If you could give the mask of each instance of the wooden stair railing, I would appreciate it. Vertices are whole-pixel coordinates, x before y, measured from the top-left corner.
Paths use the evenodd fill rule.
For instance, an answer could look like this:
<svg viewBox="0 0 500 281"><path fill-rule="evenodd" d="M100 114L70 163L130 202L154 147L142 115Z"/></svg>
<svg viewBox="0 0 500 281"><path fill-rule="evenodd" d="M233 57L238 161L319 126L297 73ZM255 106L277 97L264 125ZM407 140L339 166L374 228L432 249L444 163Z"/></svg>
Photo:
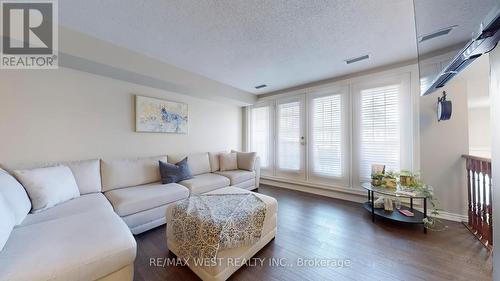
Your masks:
<svg viewBox="0 0 500 281"><path fill-rule="evenodd" d="M467 180L468 202L468 221L463 223L490 251L493 245L492 208L492 192L491 163L491 159L467 155L461 155L466 161Z"/></svg>

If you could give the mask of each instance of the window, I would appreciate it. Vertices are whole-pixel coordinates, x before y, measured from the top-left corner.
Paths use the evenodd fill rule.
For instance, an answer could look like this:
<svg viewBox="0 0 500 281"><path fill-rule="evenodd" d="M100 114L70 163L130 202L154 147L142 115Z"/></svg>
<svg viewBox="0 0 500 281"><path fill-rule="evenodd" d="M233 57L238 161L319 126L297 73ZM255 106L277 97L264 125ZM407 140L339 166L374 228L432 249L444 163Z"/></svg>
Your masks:
<svg viewBox="0 0 500 281"><path fill-rule="evenodd" d="M400 114L399 110L400 98L400 85L390 85L380 87L361 90L360 95L360 153L359 171L361 179L369 179L371 174L371 164L386 164L386 170L391 170L396 171L400 169Z"/></svg>
<svg viewBox="0 0 500 281"><path fill-rule="evenodd" d="M266 168L270 167L270 156L271 152L270 141L270 134L271 106L263 106L251 109L251 117L250 146L250 150L256 152L260 157L260 163L262 168Z"/></svg>
<svg viewBox="0 0 500 281"><path fill-rule="evenodd" d="M410 73L393 76L364 80L352 86L353 106L353 185L358 186L360 182L371 180L371 164L382 164L386 166L386 171L398 171L404 169L413 169L413 155L413 124L410 82Z"/></svg>
<svg viewBox="0 0 500 281"><path fill-rule="evenodd" d="M370 180L372 164L384 164L387 170L398 171L404 169L412 170L414 161L413 140L414 122L416 118L411 95L411 72L390 75L364 77L345 82L341 82L308 90L303 93L281 96L275 100L267 101L251 108L251 116L248 120L251 124L249 134L250 149L256 151L262 159L262 167L270 167L262 174L296 183L309 183L328 188L337 188L360 187L359 183ZM414 81L415 87L419 81Z"/></svg>
<svg viewBox="0 0 500 281"><path fill-rule="evenodd" d="M342 142L343 128L341 96L337 94L314 98L311 101L311 144L311 167L312 173L322 176L335 177L341 177L343 173L343 165L342 156L344 147Z"/></svg>

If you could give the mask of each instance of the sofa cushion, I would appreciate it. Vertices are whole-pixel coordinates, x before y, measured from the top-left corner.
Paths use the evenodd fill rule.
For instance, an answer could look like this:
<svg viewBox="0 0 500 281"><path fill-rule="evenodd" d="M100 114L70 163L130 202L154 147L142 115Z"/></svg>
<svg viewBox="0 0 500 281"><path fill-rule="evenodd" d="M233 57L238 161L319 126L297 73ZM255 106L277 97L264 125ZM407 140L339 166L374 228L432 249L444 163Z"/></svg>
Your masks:
<svg viewBox="0 0 500 281"><path fill-rule="evenodd" d="M93 160L88 160L74 161L65 163L71 170L74 176L81 195L85 194L101 192L102 188L101 184L100 159L91 159Z"/></svg>
<svg viewBox="0 0 500 281"><path fill-rule="evenodd" d="M126 216L122 217L123 221L127 224L131 232L135 235L139 234L159 226L165 224L166 220L165 219L166 209L171 205L176 202L172 202L172 203L154 208L144 211Z"/></svg>
<svg viewBox="0 0 500 281"><path fill-rule="evenodd" d="M249 190L253 190L259 187L256 184L256 180L257 179L253 178L252 179L245 181L242 182L231 186L236 187L243 189Z"/></svg>
<svg viewBox="0 0 500 281"><path fill-rule="evenodd" d="M60 218L70 216L81 213L91 210L99 210L103 209L109 211L114 211L110 203L102 193L92 193L90 194L82 195L74 199L60 204L54 207L38 213L28 214L26 218L20 226L25 226L43 222L52 220L56 220Z"/></svg>
<svg viewBox="0 0 500 281"><path fill-rule="evenodd" d="M159 164L162 184L175 183L184 180L191 179L193 176L191 171L187 162L187 158L184 159L177 163L176 164L166 163L162 161L159 161Z"/></svg>
<svg viewBox="0 0 500 281"><path fill-rule="evenodd" d="M232 150L232 152L236 152L237 154L237 161L238 169L246 170L250 171L254 171L255 167L255 161L257 156L257 152L240 152Z"/></svg>
<svg viewBox="0 0 500 281"><path fill-rule="evenodd" d="M238 169L237 160L237 153L232 153L221 153L219 156L220 171L225 171L234 170Z"/></svg>
<svg viewBox="0 0 500 281"><path fill-rule="evenodd" d="M121 216L125 216L140 212L164 205L189 197L189 191L184 186L174 183L169 184L153 183L150 184L119 189L106 192L105 195L111 203L116 213Z"/></svg>
<svg viewBox="0 0 500 281"><path fill-rule="evenodd" d="M31 203L25 190L23 186L12 176L4 170L0 169L0 194L2 194L9 208L12 212L14 216L16 225L21 223L29 212L31 208Z"/></svg>
<svg viewBox="0 0 500 281"><path fill-rule="evenodd" d="M208 173L195 176L192 179L179 182L182 185L188 188L191 194L201 194L209 191L228 186L230 185L229 179L223 176L212 173Z"/></svg>
<svg viewBox="0 0 500 281"><path fill-rule="evenodd" d="M0 194L0 251L1 251L9 238L10 235L15 224L15 218L14 214L10 211L10 207L7 203L2 194Z"/></svg>
<svg viewBox="0 0 500 281"><path fill-rule="evenodd" d="M26 190L31 200L32 208L32 212L38 212L52 207L56 205L77 197L80 196L79 190L72 172L68 166L55 166L54 167L50 167L27 170L16 170L14 173Z"/></svg>
<svg viewBox="0 0 500 281"><path fill-rule="evenodd" d="M211 172L215 172L220 170L219 158L220 154L224 153L228 153L224 151L220 151L222 152L209 152L209 158L211 170Z"/></svg>
<svg viewBox="0 0 500 281"><path fill-rule="evenodd" d="M54 281L77 280L96 280L133 263L136 255L136 242L126 225L120 217L110 209L99 209L95 210L88 210L56 219L30 225L15 227L8 242L0 253L0 280L49 280Z"/></svg>
<svg viewBox="0 0 500 281"><path fill-rule="evenodd" d="M255 173L254 171L240 170L232 170L230 171L225 171L215 172L218 174L228 178L230 181L230 185L232 186L243 182L255 178Z"/></svg>
<svg viewBox="0 0 500 281"><path fill-rule="evenodd" d="M208 153L204 152L206 153L196 153L187 155L168 155L168 162L172 164L178 163L186 157L188 158L188 164L191 170L193 176L206 173L210 173L211 171L210 163L208 155Z"/></svg>
<svg viewBox="0 0 500 281"><path fill-rule="evenodd" d="M101 165L102 179L102 191L104 192L119 188L142 185L160 181L160 175L158 161L167 161L167 156L158 156L156 157L114 160L108 161L103 160Z"/></svg>

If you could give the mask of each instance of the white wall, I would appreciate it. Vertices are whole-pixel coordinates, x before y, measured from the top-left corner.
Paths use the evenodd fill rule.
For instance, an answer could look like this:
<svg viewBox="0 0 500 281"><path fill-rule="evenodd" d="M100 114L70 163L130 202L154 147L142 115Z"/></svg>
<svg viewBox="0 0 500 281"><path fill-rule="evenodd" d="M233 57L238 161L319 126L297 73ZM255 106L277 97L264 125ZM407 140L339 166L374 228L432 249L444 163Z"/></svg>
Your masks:
<svg viewBox="0 0 500 281"><path fill-rule="evenodd" d="M491 154L490 101L489 99L490 77L490 70L489 55L485 54L478 59L461 73L457 76L466 80L467 86L467 93L469 112L468 111L469 125L469 154L489 158Z"/></svg>
<svg viewBox="0 0 500 281"><path fill-rule="evenodd" d="M491 77L490 84L491 111L492 149L492 179L500 179L500 122L497 121L500 120L500 48L497 46L490 54ZM493 180L492 185L493 223L493 242L495 246L493 252L493 280L500 280L500 248L498 245L500 238L500 185L498 180Z"/></svg>
<svg viewBox="0 0 500 281"><path fill-rule="evenodd" d="M256 96L252 94L213 80L198 74L187 71L161 61L96 38L63 26L59 26L59 65L65 67L83 71L128 82L186 95L243 106L256 102Z"/></svg>
<svg viewBox="0 0 500 281"><path fill-rule="evenodd" d="M468 115L469 141L469 154L482 157L491 158L491 136L490 107L475 107L469 108Z"/></svg>
<svg viewBox="0 0 500 281"><path fill-rule="evenodd" d="M32 71L0 70L0 165L14 165L26 163L93 158L115 158L145 156L174 153L213 151L235 148L241 148L242 120L241 107L169 92L66 68L55 70L36 70ZM135 132L134 94L161 98L189 103L189 133L185 135Z"/></svg>
<svg viewBox="0 0 500 281"><path fill-rule="evenodd" d="M445 86L442 90L446 91L448 95L448 99L452 101L453 107L453 112L450 120L437 122L437 97L441 95L441 91L420 98L420 140L421 166L420 168L423 180L434 188L435 197L439 200L440 208L447 212L460 215L467 215L467 210L466 175L464 161L461 156L468 153L469 148L468 139L468 115L466 81L457 77Z"/></svg>
<svg viewBox="0 0 500 281"><path fill-rule="evenodd" d="M490 81L488 56L486 55L477 60L457 76L443 89L432 95L420 98L420 112L421 168L423 179L435 188L435 194L445 211L466 216L467 212L466 176L464 162L460 155L465 154L471 154L484 157L490 157L491 139L489 100L489 87ZM447 121L437 122L436 117L436 107L437 97L441 94L442 90L446 91L453 104L453 111L451 120Z"/></svg>

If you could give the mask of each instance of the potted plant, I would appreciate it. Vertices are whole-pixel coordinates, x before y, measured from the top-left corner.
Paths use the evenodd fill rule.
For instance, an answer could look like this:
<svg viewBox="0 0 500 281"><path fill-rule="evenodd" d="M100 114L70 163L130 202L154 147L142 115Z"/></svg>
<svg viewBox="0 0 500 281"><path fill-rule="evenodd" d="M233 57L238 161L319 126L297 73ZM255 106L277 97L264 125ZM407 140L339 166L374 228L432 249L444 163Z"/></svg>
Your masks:
<svg viewBox="0 0 500 281"><path fill-rule="evenodd" d="M433 188L424 183L420 178L419 174L413 173L405 170L406 176L411 177L411 184L406 186L413 191L421 194L425 196L431 205L431 211L429 215L425 218L423 220L424 225L427 229L435 231L441 231L446 229L447 227L441 220L437 218L439 214L440 209L438 207L439 201L434 197Z"/></svg>
<svg viewBox="0 0 500 281"><path fill-rule="evenodd" d="M393 172L387 172L383 178L383 184L386 188L390 188L393 189L397 188L397 178L395 173Z"/></svg>
<svg viewBox="0 0 500 281"><path fill-rule="evenodd" d="M381 186L383 182L382 181L384 177L384 173L379 172L371 175L372 180L371 184L374 186Z"/></svg>
<svg viewBox="0 0 500 281"><path fill-rule="evenodd" d="M400 179L400 185L403 186L411 186L413 182L413 175L410 171L406 170L402 170L400 173L399 177Z"/></svg>

